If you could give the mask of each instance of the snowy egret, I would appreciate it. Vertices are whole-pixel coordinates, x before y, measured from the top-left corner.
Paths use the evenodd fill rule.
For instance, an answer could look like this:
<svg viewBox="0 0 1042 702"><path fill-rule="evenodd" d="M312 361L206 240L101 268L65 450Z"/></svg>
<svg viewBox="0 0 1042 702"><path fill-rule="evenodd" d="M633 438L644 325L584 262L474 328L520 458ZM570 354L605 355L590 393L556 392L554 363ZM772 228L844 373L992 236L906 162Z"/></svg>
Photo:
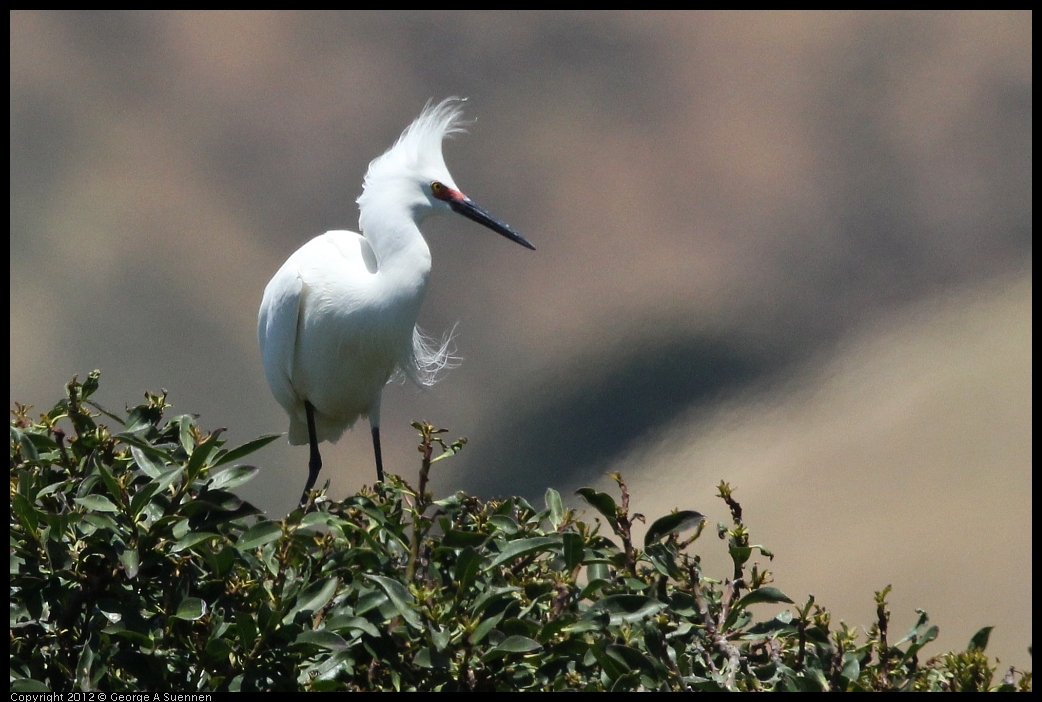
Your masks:
<svg viewBox="0 0 1042 702"><path fill-rule="evenodd" d="M486 212L458 189L444 162L441 145L445 136L462 131L460 99L449 98L434 106L430 102L390 149L369 164L358 200L360 233L334 230L311 239L288 258L266 286L259 312L258 333L266 377L275 398L290 416L289 444L310 446L309 476L300 502L304 505L322 466L318 445L323 441L335 442L363 415L369 418L379 482L384 480L379 429L381 392L398 369L420 385L432 385L438 372L451 362L447 339L439 343L424 335L416 325L431 266L431 254L418 226L429 214L456 212L530 249L536 248L513 229Z"/></svg>

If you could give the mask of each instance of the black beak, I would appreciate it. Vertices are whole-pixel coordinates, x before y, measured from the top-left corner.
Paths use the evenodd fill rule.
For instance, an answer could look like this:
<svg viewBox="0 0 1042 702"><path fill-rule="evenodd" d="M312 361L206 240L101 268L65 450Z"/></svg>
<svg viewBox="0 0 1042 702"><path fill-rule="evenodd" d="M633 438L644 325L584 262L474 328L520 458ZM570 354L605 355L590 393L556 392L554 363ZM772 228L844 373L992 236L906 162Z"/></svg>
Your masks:
<svg viewBox="0 0 1042 702"><path fill-rule="evenodd" d="M533 245L509 226L492 216L485 210L476 204L469 198L456 190L452 194L460 196L444 198L453 211L472 220L531 250L536 250Z"/></svg>

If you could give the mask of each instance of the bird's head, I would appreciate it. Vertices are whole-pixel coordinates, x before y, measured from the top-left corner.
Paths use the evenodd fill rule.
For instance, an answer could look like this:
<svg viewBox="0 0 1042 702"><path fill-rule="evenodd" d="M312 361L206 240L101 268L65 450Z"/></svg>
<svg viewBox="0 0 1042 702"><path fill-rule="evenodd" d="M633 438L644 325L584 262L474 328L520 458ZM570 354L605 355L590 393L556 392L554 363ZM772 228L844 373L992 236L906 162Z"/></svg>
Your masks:
<svg viewBox="0 0 1042 702"><path fill-rule="evenodd" d="M365 177L362 195L357 199L361 212L360 222L363 233L367 231L366 220L376 216L385 217L387 213L405 210L417 225L430 214L456 212L530 249L536 248L510 227L494 217L463 194L455 184L444 162L442 144L446 136L465 131L462 116L462 99L448 98L435 105L429 102L416 120L407 127L394 145L370 164Z"/></svg>

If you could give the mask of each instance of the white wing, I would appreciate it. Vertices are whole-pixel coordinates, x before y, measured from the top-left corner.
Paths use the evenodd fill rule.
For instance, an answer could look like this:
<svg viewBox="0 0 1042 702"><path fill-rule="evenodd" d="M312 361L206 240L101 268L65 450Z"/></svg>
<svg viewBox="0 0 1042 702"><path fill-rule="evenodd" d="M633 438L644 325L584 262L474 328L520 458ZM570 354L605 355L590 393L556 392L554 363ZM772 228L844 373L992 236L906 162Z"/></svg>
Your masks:
<svg viewBox="0 0 1042 702"><path fill-rule="evenodd" d="M310 240L290 257L267 285L259 314L258 331L266 376L274 396L290 417L290 444L305 444L308 439L304 401L309 400L316 408L316 433L319 441L336 441L357 418L378 408L380 392L410 343L400 340L411 336L415 313L410 320L390 318L379 300L376 259L367 241L355 232L332 231Z"/></svg>
<svg viewBox="0 0 1042 702"><path fill-rule="evenodd" d="M291 265L291 260L285 263L266 286L259 313L258 334L266 378L274 396L290 417L291 421L290 442L294 444L307 443L307 430L303 404L305 398L297 393L293 384L293 369L295 361L299 321L307 290L295 265ZM303 441L297 425L303 422Z"/></svg>

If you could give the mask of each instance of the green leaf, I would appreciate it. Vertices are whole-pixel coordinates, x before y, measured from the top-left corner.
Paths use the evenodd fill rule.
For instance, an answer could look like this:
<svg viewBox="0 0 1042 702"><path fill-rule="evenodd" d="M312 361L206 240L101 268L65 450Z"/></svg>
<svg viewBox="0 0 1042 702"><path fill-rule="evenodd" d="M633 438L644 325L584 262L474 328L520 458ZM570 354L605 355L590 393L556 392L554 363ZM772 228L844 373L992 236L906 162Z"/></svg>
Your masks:
<svg viewBox="0 0 1042 702"><path fill-rule="evenodd" d="M793 601L781 591L777 588L768 586L762 587L748 593L739 600L737 607L746 607L753 604L764 603L793 603Z"/></svg>
<svg viewBox="0 0 1042 702"><path fill-rule="evenodd" d="M139 555L136 548L128 547L121 553L119 557L128 578L132 580L136 578L139 568Z"/></svg>
<svg viewBox="0 0 1042 702"><path fill-rule="evenodd" d="M151 427L154 421L158 421L158 417L156 411L145 406L139 406L130 410L125 422L123 424L126 433L130 433L143 432Z"/></svg>
<svg viewBox="0 0 1042 702"><path fill-rule="evenodd" d="M498 623L504 618L505 611L482 620L474 629L469 636L469 642L473 645L479 644Z"/></svg>
<svg viewBox="0 0 1042 702"><path fill-rule="evenodd" d="M119 524L113 518L101 513L94 512L83 515L83 522L91 525L99 529L106 529L116 533L120 530ZM52 524L52 531L64 532L64 528L59 528L55 529ZM51 536L52 540L55 536L52 532Z"/></svg>
<svg viewBox="0 0 1042 702"><path fill-rule="evenodd" d="M562 539L559 535L550 537L537 537L517 540L509 542L505 548L493 558L488 568L494 568L504 563L533 554L558 549L563 545Z"/></svg>
<svg viewBox="0 0 1042 702"><path fill-rule="evenodd" d="M202 442L195 446L194 450L190 449L190 457L187 466L187 471L189 479L193 481L200 476L202 470L206 467L208 458L217 447L220 431L218 430L211 434ZM182 441L185 441L185 433L184 429L187 423L182 423Z"/></svg>
<svg viewBox="0 0 1042 702"><path fill-rule="evenodd" d="M571 571L581 564L584 556L584 546L582 537L577 533L568 531L562 535L563 541L563 552L566 570Z"/></svg>
<svg viewBox="0 0 1042 702"><path fill-rule="evenodd" d="M97 391L99 386L100 370L95 369L89 373L87 379L82 383L80 399L85 400Z"/></svg>
<svg viewBox="0 0 1042 702"><path fill-rule="evenodd" d="M76 666L76 684L80 690L88 691L92 689L90 672L96 657L93 648L88 640L81 650Z"/></svg>
<svg viewBox="0 0 1042 702"><path fill-rule="evenodd" d="M372 623L363 617L338 615L326 620L325 624L326 628L337 631L348 630L361 631L370 636L376 638L380 638L380 633Z"/></svg>
<svg viewBox="0 0 1042 702"><path fill-rule="evenodd" d="M538 642L530 638L519 635L514 635L506 638L499 644L491 649L507 653L526 653L541 649L542 645Z"/></svg>
<svg viewBox="0 0 1042 702"><path fill-rule="evenodd" d="M189 456L193 455L196 447L195 441L191 430L194 425L194 421L192 417L188 415L181 415L171 420L170 424L178 425L179 431L179 438L181 445ZM200 460L205 460L206 456L205 453Z"/></svg>
<svg viewBox="0 0 1042 702"><path fill-rule="evenodd" d="M305 514L298 524L298 528L305 528L320 525L324 526L329 524L336 518L328 513L319 511L316 511Z"/></svg>
<svg viewBox="0 0 1042 702"><path fill-rule="evenodd" d="M736 565L744 565L750 557L752 553L752 547L730 546L729 552L733 561Z"/></svg>
<svg viewBox="0 0 1042 702"><path fill-rule="evenodd" d="M134 495L131 500L130 511L131 517L135 520L154 495L159 490L160 486L158 481L151 481L139 489Z"/></svg>
<svg viewBox="0 0 1042 702"><path fill-rule="evenodd" d="M293 607L282 620L284 624L291 623L298 612L317 612L327 605L334 596L339 585L339 580L333 576L311 584L299 595Z"/></svg>
<svg viewBox="0 0 1042 702"><path fill-rule="evenodd" d="M449 548L480 547L489 537L488 535L472 532L468 532L456 530L448 530L442 539L442 545Z"/></svg>
<svg viewBox="0 0 1042 702"><path fill-rule="evenodd" d="M645 548L655 543L671 533L683 531L694 527L701 523L705 520L705 516L695 511L680 511L665 516L657 520L649 527L644 540Z"/></svg>
<svg viewBox="0 0 1042 702"><path fill-rule="evenodd" d="M419 649L413 659L413 662L417 667L429 669L439 669L444 670L449 668L451 664L451 659L443 653L441 653L428 647Z"/></svg>
<svg viewBox="0 0 1042 702"><path fill-rule="evenodd" d="M205 649L206 656L212 659L227 659L235 650L228 641L221 637L214 637L206 642Z"/></svg>
<svg viewBox="0 0 1042 702"><path fill-rule="evenodd" d="M35 533L39 523L39 517L36 509L33 504L20 493L15 493L12 498L12 507L17 517L22 524L24 529L33 534L33 538L36 538Z"/></svg>
<svg viewBox="0 0 1042 702"><path fill-rule="evenodd" d="M205 613L207 609L206 603L202 599L193 597L186 597L180 604L176 613L172 616L177 619L192 621L200 619Z"/></svg>
<svg viewBox="0 0 1042 702"><path fill-rule="evenodd" d="M983 628L976 632L969 642L968 651L972 651L976 650L983 651L985 650L989 640L990 634L994 627L989 626Z"/></svg>
<svg viewBox="0 0 1042 702"><path fill-rule="evenodd" d="M463 449L462 448L467 442L467 438L461 438L449 444L441 444L442 449L442 453L430 460L432 464L454 455Z"/></svg>
<svg viewBox="0 0 1042 702"><path fill-rule="evenodd" d="M207 515L204 522L209 525L260 513L257 508L243 500L233 493L222 490L208 490L199 494L195 500L184 505L182 513L195 519L194 524L204 524L203 515Z"/></svg>
<svg viewBox="0 0 1042 702"><path fill-rule="evenodd" d="M657 571L662 575L675 578L679 577L680 572L675 560L676 549L660 543L653 543L646 547L645 554Z"/></svg>
<svg viewBox="0 0 1042 702"><path fill-rule="evenodd" d="M96 463L97 469L116 504L120 504L123 502L122 489L115 480L110 471L102 461L92 461Z"/></svg>
<svg viewBox="0 0 1042 702"><path fill-rule="evenodd" d="M514 586L507 586L490 589L477 598L471 608L471 613L478 614L486 610L498 612L516 600L514 593L521 591L521 588Z"/></svg>
<svg viewBox="0 0 1042 702"><path fill-rule="evenodd" d="M251 650L257 637L258 631L257 626L251 613L238 612L235 616L237 631L242 648L247 651Z"/></svg>
<svg viewBox="0 0 1042 702"><path fill-rule="evenodd" d="M589 631L601 631L607 629L611 624L611 618L608 612L598 611L590 612L588 609L579 620L563 628L562 631L566 633L579 633Z"/></svg>
<svg viewBox="0 0 1042 702"><path fill-rule="evenodd" d="M276 439L285 435L283 434L267 434L246 443L233 449L220 451L215 458L214 467L220 466L242 458L264 447Z"/></svg>
<svg viewBox="0 0 1042 702"><path fill-rule="evenodd" d="M860 667L859 656L855 653L849 651L843 654L841 676L850 682L854 682L859 678L861 669Z"/></svg>
<svg viewBox="0 0 1042 702"><path fill-rule="evenodd" d="M624 664L630 669L639 669L652 675L657 673L654 665L645 655L635 648L629 646L617 644L609 644L606 648L606 653L616 660Z"/></svg>
<svg viewBox="0 0 1042 702"><path fill-rule="evenodd" d="M161 461L162 465L152 464L156 471L162 470L163 466L174 462L168 451L158 448L146 440L136 434L129 432L121 432L112 437L118 441L132 447L132 454L137 462L136 454L133 453L133 448L137 448L139 452L151 459L156 459ZM140 463L138 464L147 474L150 470Z"/></svg>
<svg viewBox="0 0 1042 702"><path fill-rule="evenodd" d="M101 512L119 512L119 508L106 497L99 495L88 495L81 498L74 498L74 501L89 510Z"/></svg>
<svg viewBox="0 0 1042 702"><path fill-rule="evenodd" d="M23 456L30 461L35 461L39 460L39 455L36 448L24 433L14 426L10 426L10 431L11 441L13 445L18 445Z"/></svg>
<svg viewBox="0 0 1042 702"><path fill-rule="evenodd" d="M611 687L608 691L612 693L631 692L635 691L640 681L640 671L634 670L620 676L614 680Z"/></svg>
<svg viewBox="0 0 1042 702"><path fill-rule="evenodd" d="M591 488L586 487L576 490L576 494L580 495L586 502L592 506L606 518L615 531L618 529L618 508L613 498L606 493L598 492Z"/></svg>
<svg viewBox="0 0 1042 702"><path fill-rule="evenodd" d="M12 693L47 693L52 692L50 688L42 682L27 678L17 678L10 681L10 689Z"/></svg>
<svg viewBox="0 0 1042 702"><path fill-rule="evenodd" d="M252 479L259 472L259 468L252 466L232 466L218 473L209 481L208 486L211 489L222 489L229 490L245 483Z"/></svg>
<svg viewBox="0 0 1042 702"><path fill-rule="evenodd" d="M325 630L306 630L297 636L294 642L296 644L310 644L334 651L341 651L349 648L347 641L342 637L335 633Z"/></svg>
<svg viewBox="0 0 1042 702"><path fill-rule="evenodd" d="M592 656L600 665L606 676L613 681L630 672L628 664L618 658L608 655L604 642L599 642L590 648L589 652Z"/></svg>
<svg viewBox="0 0 1042 702"><path fill-rule="evenodd" d="M580 600L592 598L595 594L610 584L610 580L601 578L597 578L589 580L582 590L579 595Z"/></svg>
<svg viewBox="0 0 1042 702"><path fill-rule="evenodd" d="M385 604L389 603L389 599L382 589L377 589L360 594L354 610L356 615L363 615L375 609L382 609Z"/></svg>
<svg viewBox="0 0 1042 702"><path fill-rule="evenodd" d="M415 599L402 583L387 577L370 574L364 574L365 577L380 586L398 613L412 627L419 630L424 628L419 614L415 608Z"/></svg>
<svg viewBox="0 0 1042 702"><path fill-rule="evenodd" d="M487 520L491 525L495 526L497 530L501 531L508 535L512 536L518 532L518 524L510 516L502 515L494 515Z"/></svg>
<svg viewBox="0 0 1042 702"><path fill-rule="evenodd" d="M197 544L212 538L218 537L218 534L210 532L190 532L183 537L177 540L170 548L171 553L176 553L188 549Z"/></svg>
<svg viewBox="0 0 1042 702"><path fill-rule="evenodd" d="M593 604L587 612L606 612L611 616L611 625L617 625L623 622L632 622L639 621L666 608L667 604L644 595L624 594L606 596Z"/></svg>
<svg viewBox="0 0 1042 702"><path fill-rule="evenodd" d="M483 559L481 555L474 549L469 546L462 550L457 558L456 567L456 574L457 592L461 594L465 590L473 583L479 571Z"/></svg>
<svg viewBox="0 0 1042 702"><path fill-rule="evenodd" d="M279 524L266 521L262 521L249 529L239 537L236 546L242 550L251 550L275 540L282 536L282 530Z"/></svg>
<svg viewBox="0 0 1042 702"><path fill-rule="evenodd" d="M157 491L164 491L177 480L178 480L185 469L184 466L178 466L163 472L157 480L158 487Z"/></svg>
<svg viewBox="0 0 1042 702"><path fill-rule="evenodd" d="M937 638L939 634L939 628L936 626L931 626L923 632L920 637L908 647L904 658L909 659L923 647Z"/></svg>
<svg viewBox="0 0 1042 702"><path fill-rule="evenodd" d="M453 635L454 631L447 628L439 628L429 627L431 635L431 640L434 644L435 650L439 652L444 652L448 646Z"/></svg>
<svg viewBox="0 0 1042 702"><path fill-rule="evenodd" d="M588 581L592 583L597 580L607 581L611 579L611 574L608 564L603 562L593 562L588 565L586 569Z"/></svg>
<svg viewBox="0 0 1042 702"><path fill-rule="evenodd" d="M552 525L556 529L563 523L565 512L562 500L559 492L551 487L547 489L545 496L545 502L550 514L549 518Z"/></svg>

